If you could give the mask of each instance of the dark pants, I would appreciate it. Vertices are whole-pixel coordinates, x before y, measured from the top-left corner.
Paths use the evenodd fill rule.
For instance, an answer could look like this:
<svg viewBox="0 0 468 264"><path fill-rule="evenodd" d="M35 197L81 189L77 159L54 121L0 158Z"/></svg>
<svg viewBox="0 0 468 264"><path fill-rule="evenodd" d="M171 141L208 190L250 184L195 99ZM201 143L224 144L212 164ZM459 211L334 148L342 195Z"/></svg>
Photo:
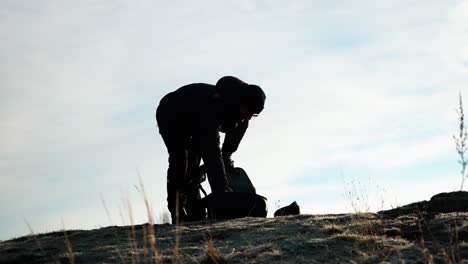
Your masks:
<svg viewBox="0 0 468 264"><path fill-rule="evenodd" d="M168 208L171 214L172 222L175 225L177 222L201 220L206 218L206 214L205 209L200 206L199 202L201 198L199 189L200 177L199 167L201 159L199 154L199 150L195 148L192 137L186 134L186 130L177 126L179 120L172 120L170 109L166 108L162 100L157 112L156 117L161 135L167 148L169 156L169 165L167 173L167 195Z"/></svg>

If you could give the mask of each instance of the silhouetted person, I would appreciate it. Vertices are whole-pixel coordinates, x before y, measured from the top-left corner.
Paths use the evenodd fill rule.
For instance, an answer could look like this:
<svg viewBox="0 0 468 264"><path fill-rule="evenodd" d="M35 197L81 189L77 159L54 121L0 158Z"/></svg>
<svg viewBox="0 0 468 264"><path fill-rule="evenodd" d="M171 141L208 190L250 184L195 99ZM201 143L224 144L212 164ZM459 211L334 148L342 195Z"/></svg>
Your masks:
<svg viewBox="0 0 468 264"><path fill-rule="evenodd" d="M235 77L225 76L214 85L199 83L190 84L182 87L168 94L162 98L156 112L156 117L159 130L169 153L169 166L167 174L167 201L173 224L178 220L189 221L205 219L206 215L204 208L198 206L197 201L201 198L198 187L200 180L199 166L202 158L203 160L212 192L216 193L229 191L226 175L226 170L234 169L231 156L237 149L248 127L249 120L263 110L266 97L260 86L248 84ZM222 148L220 148L220 132L226 133Z"/></svg>

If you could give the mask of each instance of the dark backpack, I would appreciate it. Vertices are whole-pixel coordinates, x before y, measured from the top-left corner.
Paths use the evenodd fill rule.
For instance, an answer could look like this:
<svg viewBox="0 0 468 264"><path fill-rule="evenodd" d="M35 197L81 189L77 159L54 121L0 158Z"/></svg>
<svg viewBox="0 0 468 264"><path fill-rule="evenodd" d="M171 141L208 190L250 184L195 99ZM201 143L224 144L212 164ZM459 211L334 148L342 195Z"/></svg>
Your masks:
<svg viewBox="0 0 468 264"><path fill-rule="evenodd" d="M233 191L206 195L206 192L202 189L206 196L201 200L201 204L207 209L208 215L208 219L222 220L246 217L267 217L267 199L264 197L256 194L256 190L246 172L241 168L235 168L227 174L230 189Z"/></svg>

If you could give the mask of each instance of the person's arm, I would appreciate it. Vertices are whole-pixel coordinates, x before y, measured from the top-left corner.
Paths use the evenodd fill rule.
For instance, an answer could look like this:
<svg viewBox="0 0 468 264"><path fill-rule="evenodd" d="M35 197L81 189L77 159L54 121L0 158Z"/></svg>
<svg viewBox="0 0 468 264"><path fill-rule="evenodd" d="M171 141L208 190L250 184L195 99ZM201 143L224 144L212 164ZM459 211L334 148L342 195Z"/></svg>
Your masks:
<svg viewBox="0 0 468 264"><path fill-rule="evenodd" d="M223 160L225 164L226 168L230 168L233 167L233 163L231 159L232 154L237 150L242 139L248 127L248 121L244 121L246 122L239 123L237 127L226 132L226 133L222 148L222 152Z"/></svg>
<svg viewBox="0 0 468 264"><path fill-rule="evenodd" d="M208 178L209 183L213 193L220 192L224 192L227 188L228 182L227 184L226 172L220 149L220 143L219 128L214 124L208 124L204 123L206 124L201 124L198 130L195 134L193 139L197 145L204 163Z"/></svg>

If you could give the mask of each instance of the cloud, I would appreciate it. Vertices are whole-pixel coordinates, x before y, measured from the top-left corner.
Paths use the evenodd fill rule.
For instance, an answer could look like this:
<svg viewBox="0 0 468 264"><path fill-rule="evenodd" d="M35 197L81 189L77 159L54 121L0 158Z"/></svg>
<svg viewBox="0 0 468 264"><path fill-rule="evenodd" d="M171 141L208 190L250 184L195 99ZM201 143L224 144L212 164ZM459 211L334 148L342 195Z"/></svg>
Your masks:
<svg viewBox="0 0 468 264"><path fill-rule="evenodd" d="M412 149L410 153L423 153L430 149L438 155L446 154L450 138L451 122L447 122L447 118L454 113L450 107L457 97L453 90L453 96L444 90L437 90L428 94L406 95L405 91L394 93L392 89L394 85L390 76L376 78L363 67L343 58L316 58L309 63L294 62L295 67L278 74L264 85L267 89L267 104L265 110L258 119L254 121L238 156L246 161L253 160L262 171L269 170L267 175L275 174L275 179L286 179L295 171L307 166L321 166L340 161L361 159L360 165L374 167L403 166L409 162L421 161L421 155L401 155L408 146ZM405 157L405 163L398 163L403 159L396 159L394 163L385 165L374 162L378 153L384 153L388 156ZM415 81L406 83L410 86L424 86L430 84L430 80ZM267 166L274 160L275 167ZM434 141L434 136L439 145L432 145ZM251 135L250 131L255 131L255 135ZM259 155L259 150L265 154Z"/></svg>
<svg viewBox="0 0 468 264"><path fill-rule="evenodd" d="M271 190L269 186L284 186L290 178L309 167L348 166L360 166L380 171L407 167L452 155L451 135L457 126L455 110L458 90L462 89L467 80L460 75L449 71L447 65L440 63L441 52L449 54L453 51L448 46L441 51L437 36L454 25L439 22L435 28L433 18L425 24L422 18L408 27L385 21L392 31L373 32L372 40L347 52L310 54L300 58L293 57L273 70L271 75L264 77L263 86L267 88L267 105L265 111L251 127L251 131L257 130L256 136L247 135L246 141L238 156L243 165L252 167L252 174L257 176L262 187L271 191L271 197L281 194ZM257 149L263 151L262 156L258 153Z"/></svg>

